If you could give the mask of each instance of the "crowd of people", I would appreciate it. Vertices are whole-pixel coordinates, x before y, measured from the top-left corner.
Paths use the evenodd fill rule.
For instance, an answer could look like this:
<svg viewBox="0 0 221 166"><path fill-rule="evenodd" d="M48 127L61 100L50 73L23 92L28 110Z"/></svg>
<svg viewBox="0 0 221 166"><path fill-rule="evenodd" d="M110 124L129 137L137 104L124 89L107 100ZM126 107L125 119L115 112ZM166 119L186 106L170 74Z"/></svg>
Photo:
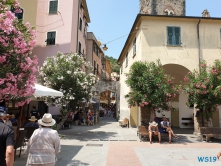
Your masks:
<svg viewBox="0 0 221 166"><path fill-rule="evenodd" d="M75 125L79 125L84 124L89 125L93 125L94 120L94 116L91 110L89 108L88 111L84 112L82 109L78 109L74 112L72 111L69 115L69 119L71 119L71 122Z"/></svg>
<svg viewBox="0 0 221 166"><path fill-rule="evenodd" d="M29 122L25 126L33 126L37 128L33 133L28 143L26 152L28 155L26 166L34 166L38 165L45 166L54 166L56 161L56 156L60 151L60 139L57 131L52 129L52 126L56 123L51 114L49 113L44 114L41 119L36 119L39 118L38 110L37 113L32 111L31 112ZM13 115L11 117L8 113L7 115L7 111L4 107L0 106L0 160L1 166L14 166L14 147L15 141L14 134L14 130L12 127L12 123L17 122Z"/></svg>
<svg viewBox="0 0 221 166"><path fill-rule="evenodd" d="M103 111L104 113L104 117L111 117L116 118L116 110L114 106L111 106L103 108L104 110Z"/></svg>
<svg viewBox="0 0 221 166"><path fill-rule="evenodd" d="M56 161L56 155L61 151L60 143L60 139L57 131L52 129L52 127L56 122L52 117L51 113L45 113L40 120L40 115L38 110L34 106L33 109L30 113L30 117L29 121L25 126L33 126L37 128L33 133L28 143L26 152L28 155L26 166L34 166L38 165L45 166L54 166ZM14 166L14 131L11 127L13 123L17 122L14 116L7 114L7 110L3 107L0 106L0 160L1 166ZM151 145L152 143L152 136L157 134L160 144L161 142L161 133L168 133L169 137L169 143L171 143L172 137L179 138L173 131L170 126L168 119L165 117L163 117L160 122L156 118L151 122L149 124L149 137ZM89 108L86 113L79 109L74 112L72 112L69 116L73 121L76 126L82 123L86 123L88 125L93 125L93 120L94 116L91 110ZM104 117L114 117L115 110L114 107L108 107L104 109ZM217 155L218 160L221 155L221 151Z"/></svg>

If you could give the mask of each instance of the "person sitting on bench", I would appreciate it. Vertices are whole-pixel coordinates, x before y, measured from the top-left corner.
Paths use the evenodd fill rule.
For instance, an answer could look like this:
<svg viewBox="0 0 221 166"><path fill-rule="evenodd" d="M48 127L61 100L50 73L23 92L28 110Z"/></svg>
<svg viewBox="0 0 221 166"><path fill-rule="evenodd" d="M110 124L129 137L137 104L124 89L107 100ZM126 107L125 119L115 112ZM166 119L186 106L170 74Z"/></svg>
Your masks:
<svg viewBox="0 0 221 166"><path fill-rule="evenodd" d="M175 136L173 137L178 138L178 136L174 134L173 130L170 128L169 123L170 122L168 122L166 117L164 117L162 118L163 122L162 120L161 123L160 133L168 133L169 137L169 143L171 143L171 136Z"/></svg>
<svg viewBox="0 0 221 166"><path fill-rule="evenodd" d="M152 133L154 135L158 135L159 143L161 143L161 135L158 129L158 124L154 121L149 123L149 129L148 127L149 133L150 144L152 144Z"/></svg>

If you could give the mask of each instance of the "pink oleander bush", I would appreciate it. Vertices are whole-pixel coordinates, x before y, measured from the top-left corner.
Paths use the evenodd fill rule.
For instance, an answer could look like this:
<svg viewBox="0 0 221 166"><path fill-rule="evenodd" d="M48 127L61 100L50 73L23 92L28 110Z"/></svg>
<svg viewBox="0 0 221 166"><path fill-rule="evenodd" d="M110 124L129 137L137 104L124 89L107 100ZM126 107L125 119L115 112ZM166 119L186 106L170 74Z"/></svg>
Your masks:
<svg viewBox="0 0 221 166"><path fill-rule="evenodd" d="M35 31L31 27L29 23L23 24L22 21L18 20L15 16L10 10L11 5L16 9L15 12L20 12L19 5L17 0L2 0L0 3L0 100L6 99L10 99L16 102L17 106L21 106L30 101L30 97L34 92L35 89L33 88L35 80L36 80L35 73L37 70L37 64L38 62L37 57L32 54L32 51L36 41L35 42L36 35Z"/></svg>
<svg viewBox="0 0 221 166"><path fill-rule="evenodd" d="M184 79L185 83L182 87L183 91L188 94L188 99L186 105L189 106L193 104L200 110L206 119L212 118L211 117L214 111L218 110L217 106L221 104L221 61L217 60L216 60L212 66L208 66L205 61L201 62L199 70L195 70L191 72L188 72Z"/></svg>

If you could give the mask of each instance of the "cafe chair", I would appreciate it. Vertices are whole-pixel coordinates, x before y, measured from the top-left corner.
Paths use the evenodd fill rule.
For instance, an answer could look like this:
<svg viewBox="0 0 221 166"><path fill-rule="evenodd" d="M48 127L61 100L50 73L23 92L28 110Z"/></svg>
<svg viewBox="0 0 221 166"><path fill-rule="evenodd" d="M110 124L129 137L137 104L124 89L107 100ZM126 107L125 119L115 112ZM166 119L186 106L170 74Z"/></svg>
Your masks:
<svg viewBox="0 0 221 166"><path fill-rule="evenodd" d="M14 149L14 161L16 157L16 149L20 148L19 156L20 158L22 148L24 141L25 136L27 131L25 130L21 130L19 133L19 135L17 141L15 142Z"/></svg>
<svg viewBox="0 0 221 166"><path fill-rule="evenodd" d="M32 126L28 126L27 128L27 126L23 128L27 131L25 137L25 142L28 142L33 133L36 128L37 127Z"/></svg>

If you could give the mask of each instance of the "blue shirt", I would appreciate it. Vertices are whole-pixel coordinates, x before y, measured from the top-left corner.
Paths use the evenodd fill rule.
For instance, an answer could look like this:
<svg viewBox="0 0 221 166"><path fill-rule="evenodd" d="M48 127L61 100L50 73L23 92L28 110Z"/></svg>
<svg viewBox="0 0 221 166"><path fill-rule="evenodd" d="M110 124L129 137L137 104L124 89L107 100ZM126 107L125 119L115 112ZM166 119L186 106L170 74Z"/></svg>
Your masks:
<svg viewBox="0 0 221 166"><path fill-rule="evenodd" d="M25 125L27 127L31 127L32 126L38 128L39 128L39 125L36 123L30 122Z"/></svg>

